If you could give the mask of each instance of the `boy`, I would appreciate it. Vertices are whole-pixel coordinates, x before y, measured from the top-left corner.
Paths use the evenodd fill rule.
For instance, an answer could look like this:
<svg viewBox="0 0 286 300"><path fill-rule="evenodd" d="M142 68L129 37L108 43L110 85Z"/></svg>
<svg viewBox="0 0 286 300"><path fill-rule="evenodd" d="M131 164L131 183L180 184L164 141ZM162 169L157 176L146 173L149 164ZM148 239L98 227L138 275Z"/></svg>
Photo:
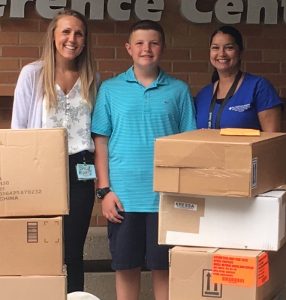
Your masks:
<svg viewBox="0 0 286 300"><path fill-rule="evenodd" d="M129 41L125 45L127 50L133 61L133 66L123 73L102 83L98 93L95 109L93 114L92 131L95 135L94 141L96 150L95 161L97 177L97 197L102 200L102 207L103 215L108 219L108 233L112 258L112 267L116 272L116 286L117 300L137 300L139 296L141 267L145 265L152 273L154 294L156 300L168 300L168 246L158 246L157 240L158 228L158 194L153 192L153 154L154 142L156 138L196 128L193 101L187 84L164 73L159 67L159 63L165 43L164 31L158 23L147 20L136 22L130 29Z"/></svg>

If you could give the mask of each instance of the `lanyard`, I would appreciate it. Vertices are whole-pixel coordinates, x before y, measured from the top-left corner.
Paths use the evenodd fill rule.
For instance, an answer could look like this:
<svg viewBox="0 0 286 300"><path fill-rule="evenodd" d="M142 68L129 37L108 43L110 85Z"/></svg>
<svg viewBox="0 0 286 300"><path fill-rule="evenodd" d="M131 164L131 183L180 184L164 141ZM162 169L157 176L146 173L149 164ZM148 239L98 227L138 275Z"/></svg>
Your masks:
<svg viewBox="0 0 286 300"><path fill-rule="evenodd" d="M220 128L220 123L221 115L225 106L233 95L237 87L239 81L242 75L242 73L243 72L239 71L236 76L234 81L228 92L221 105L217 114L215 122L215 127L213 128ZM212 128L212 118L216 103L217 98L217 94L219 85L219 81L216 88L216 89L213 95L209 111L208 118L208 127L209 129Z"/></svg>

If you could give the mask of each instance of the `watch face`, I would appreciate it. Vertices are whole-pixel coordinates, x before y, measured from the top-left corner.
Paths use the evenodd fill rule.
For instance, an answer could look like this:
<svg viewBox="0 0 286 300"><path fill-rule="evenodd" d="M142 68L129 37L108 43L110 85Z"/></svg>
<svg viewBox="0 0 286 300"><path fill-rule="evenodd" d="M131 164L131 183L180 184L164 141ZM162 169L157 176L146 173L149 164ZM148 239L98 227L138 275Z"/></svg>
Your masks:
<svg viewBox="0 0 286 300"><path fill-rule="evenodd" d="M97 198L101 199L101 195L100 191L97 190L96 193Z"/></svg>
<svg viewBox="0 0 286 300"><path fill-rule="evenodd" d="M106 194L110 192L110 188L108 187L104 188L98 189L96 191L96 195L98 199L102 199L104 198Z"/></svg>

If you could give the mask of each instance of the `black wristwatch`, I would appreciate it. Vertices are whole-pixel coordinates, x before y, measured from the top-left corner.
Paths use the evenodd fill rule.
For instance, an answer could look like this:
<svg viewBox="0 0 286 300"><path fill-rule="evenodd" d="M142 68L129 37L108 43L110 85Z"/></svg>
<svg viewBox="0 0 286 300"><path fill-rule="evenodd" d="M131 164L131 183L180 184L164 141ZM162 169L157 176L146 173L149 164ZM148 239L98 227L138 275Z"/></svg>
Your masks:
<svg viewBox="0 0 286 300"><path fill-rule="evenodd" d="M102 188L97 188L96 190L96 194L97 198L101 200L111 191L110 187L106 187Z"/></svg>

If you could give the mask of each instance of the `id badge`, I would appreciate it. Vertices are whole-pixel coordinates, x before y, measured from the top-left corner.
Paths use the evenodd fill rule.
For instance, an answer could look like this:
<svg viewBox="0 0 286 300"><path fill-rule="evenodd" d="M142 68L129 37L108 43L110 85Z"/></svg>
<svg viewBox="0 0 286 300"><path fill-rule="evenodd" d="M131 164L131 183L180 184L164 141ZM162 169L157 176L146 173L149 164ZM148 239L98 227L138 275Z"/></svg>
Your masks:
<svg viewBox="0 0 286 300"><path fill-rule="evenodd" d="M85 164L77 164L76 167L77 176L78 180L92 180L96 178L95 168L93 164L87 164L83 163Z"/></svg>

